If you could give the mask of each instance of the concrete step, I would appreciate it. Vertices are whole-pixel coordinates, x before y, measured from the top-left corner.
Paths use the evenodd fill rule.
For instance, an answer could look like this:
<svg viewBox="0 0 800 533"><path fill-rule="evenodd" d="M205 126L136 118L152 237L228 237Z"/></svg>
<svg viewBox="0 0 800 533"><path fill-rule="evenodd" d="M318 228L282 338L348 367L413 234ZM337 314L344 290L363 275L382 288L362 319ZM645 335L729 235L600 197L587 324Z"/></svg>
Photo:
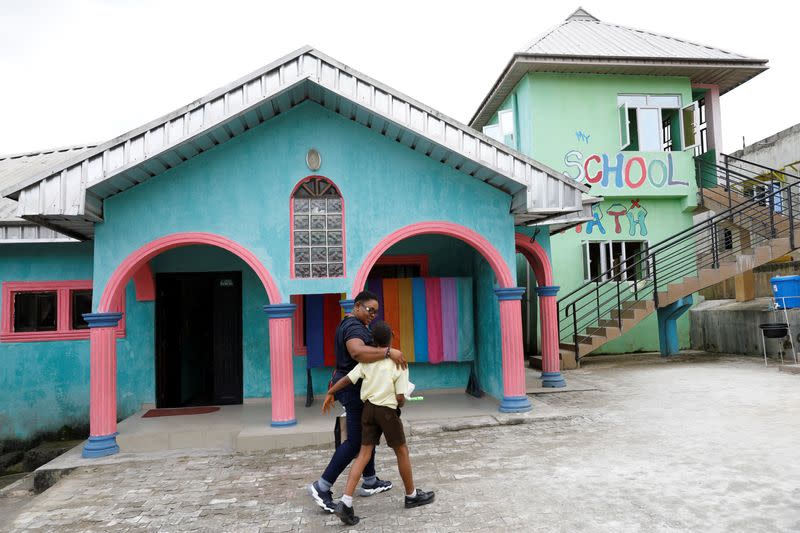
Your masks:
<svg viewBox="0 0 800 533"><path fill-rule="evenodd" d="M597 335L607 337L610 329L616 330L616 327L612 328L608 328L601 326L592 326L585 328L584 335Z"/></svg>
<svg viewBox="0 0 800 533"><path fill-rule="evenodd" d="M621 315L623 319L628 318L634 318L636 311L632 309L622 309ZM614 308L611 312L612 319L617 319L620 315L620 311Z"/></svg>
<svg viewBox="0 0 800 533"><path fill-rule="evenodd" d="M603 343L608 339L604 336L598 335L584 335L579 337L579 344L598 345Z"/></svg>

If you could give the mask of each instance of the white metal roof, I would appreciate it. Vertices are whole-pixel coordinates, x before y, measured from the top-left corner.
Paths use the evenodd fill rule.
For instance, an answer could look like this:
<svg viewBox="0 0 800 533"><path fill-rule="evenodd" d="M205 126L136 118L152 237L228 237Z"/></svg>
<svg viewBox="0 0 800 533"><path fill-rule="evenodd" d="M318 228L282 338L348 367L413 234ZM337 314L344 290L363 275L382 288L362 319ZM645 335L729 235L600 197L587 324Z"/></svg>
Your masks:
<svg viewBox="0 0 800 533"><path fill-rule="evenodd" d="M80 156L80 155L95 145L83 145L8 155L0 155L0 189L12 187L49 167ZM41 242L70 241L74 240L51 229L17 217L17 202L8 198L0 198L0 244L27 242Z"/></svg>
<svg viewBox="0 0 800 533"><path fill-rule="evenodd" d="M49 165L34 175L2 190L1 194L18 200L17 216L36 222L44 221L72 235L92 238L94 223L102 220L102 200L136 185L273 117L305 101L310 100L449 166L468 174L510 194L516 223L523 224L582 210L581 194L588 191L587 187L566 178L560 173L380 83L309 47L305 47L182 108L82 153L79 157Z"/></svg>
<svg viewBox="0 0 800 533"><path fill-rule="evenodd" d="M517 53L524 54L557 55L594 57L688 59L753 60L745 56L720 49L652 32L600 21L580 7L562 23L537 38Z"/></svg>
<svg viewBox="0 0 800 533"><path fill-rule="evenodd" d="M471 120L470 125L477 128L483 127L523 76L529 72L552 72L678 76L689 77L693 83L719 85L721 95L768 68L764 59L756 59L717 48L644 30L626 27L601 21L580 7L562 23L538 37L514 55L504 71Z"/></svg>

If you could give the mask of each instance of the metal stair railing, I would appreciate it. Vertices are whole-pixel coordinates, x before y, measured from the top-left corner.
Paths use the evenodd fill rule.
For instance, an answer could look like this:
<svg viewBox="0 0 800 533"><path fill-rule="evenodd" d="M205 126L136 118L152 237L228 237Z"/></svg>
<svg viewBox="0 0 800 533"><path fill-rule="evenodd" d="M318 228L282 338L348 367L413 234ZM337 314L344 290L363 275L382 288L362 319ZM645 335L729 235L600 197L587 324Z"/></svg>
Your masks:
<svg viewBox="0 0 800 533"><path fill-rule="evenodd" d="M754 254L757 247L777 238L788 238L790 249L795 249L796 210L800 204L800 177L792 175L730 156L723 156L724 165L706 162L697 163L717 171L717 178L723 177L722 184L712 188L701 187L698 192L702 199L713 200L727 208L703 221L676 233L634 256L614 265L558 300L559 340L571 339L576 360L580 360L580 344L607 326L603 320L612 321L622 331L626 311L642 308L639 302L653 301L654 308L659 308L659 297L663 298L670 284L683 281L708 269L718 270L728 263L735 265L738 256ZM730 228L739 234L739 239L719 239L722 228ZM747 189L769 183L769 189L750 196ZM724 192L721 199L718 191L711 191L721 186Z"/></svg>

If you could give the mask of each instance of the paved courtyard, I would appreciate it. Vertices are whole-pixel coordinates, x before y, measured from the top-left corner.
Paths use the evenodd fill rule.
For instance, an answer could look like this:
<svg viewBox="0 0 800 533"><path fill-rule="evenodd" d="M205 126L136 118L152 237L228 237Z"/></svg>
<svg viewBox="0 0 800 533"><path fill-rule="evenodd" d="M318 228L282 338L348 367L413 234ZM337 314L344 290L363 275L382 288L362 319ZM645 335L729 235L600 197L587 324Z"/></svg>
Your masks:
<svg viewBox="0 0 800 533"><path fill-rule="evenodd" d="M757 358L690 355L668 360L646 355L600 358L569 374L594 385L599 390L542 395L536 398L571 416L533 423L413 436L409 441L418 486L438 492L435 504L411 510L402 509L403 493L391 453L385 447L378 450L379 475L397 483L393 491L370 498L355 498L355 507L363 522L354 528L361 531L702 531L799 531L800 519L800 376L764 368ZM304 486L319 475L330 455L330 446L276 452L175 457L159 461L78 469L26 504L4 528L14 531L106 531L131 530L192 531L335 531L344 529L336 517L322 513L308 498ZM341 494L342 481L333 488L336 498Z"/></svg>

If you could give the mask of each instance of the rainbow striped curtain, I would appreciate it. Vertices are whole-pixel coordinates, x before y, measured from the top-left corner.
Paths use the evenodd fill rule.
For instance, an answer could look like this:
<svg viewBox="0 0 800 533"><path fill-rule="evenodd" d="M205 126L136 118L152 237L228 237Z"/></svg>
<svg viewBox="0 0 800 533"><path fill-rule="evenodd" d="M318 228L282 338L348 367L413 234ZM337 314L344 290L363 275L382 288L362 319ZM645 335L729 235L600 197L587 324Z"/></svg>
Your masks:
<svg viewBox="0 0 800 533"><path fill-rule="evenodd" d="M345 293L305 295L303 304L305 317L304 324L304 338L307 351L307 367L312 368L326 366L335 367L335 354L334 350L335 332L344 314L339 301L347 297Z"/></svg>
<svg viewBox="0 0 800 533"><path fill-rule="evenodd" d="M393 347L401 349L409 362L435 364L447 362L472 361L475 357L473 311L472 278L421 278L375 279L368 280L367 289L378 295L380 310L377 318L384 320L391 326L394 333Z"/></svg>
<svg viewBox="0 0 800 533"><path fill-rule="evenodd" d="M369 279L366 288L378 296L380 307L376 319L385 320L394 331L393 347L402 350L408 362L438 364L444 362L474 361L475 353L472 278L441 278ZM346 298L344 294L304 295L304 335L308 358L307 367L335 366L334 341L336 328L344 315L338 300Z"/></svg>

